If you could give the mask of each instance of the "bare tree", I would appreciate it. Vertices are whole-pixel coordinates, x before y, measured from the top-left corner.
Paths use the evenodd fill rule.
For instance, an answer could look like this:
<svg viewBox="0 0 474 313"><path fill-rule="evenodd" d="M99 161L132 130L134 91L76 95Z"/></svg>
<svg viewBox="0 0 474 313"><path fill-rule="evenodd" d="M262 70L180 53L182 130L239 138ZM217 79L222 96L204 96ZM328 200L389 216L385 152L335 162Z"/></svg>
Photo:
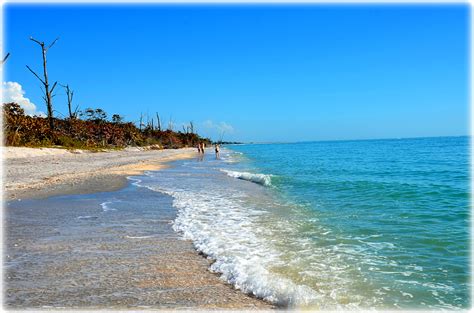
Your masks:
<svg viewBox="0 0 474 313"><path fill-rule="evenodd" d="M43 69L44 77L43 79L37 74L27 65L26 66L30 72L34 74L40 81L44 87L44 92L45 96L42 98L46 101L48 117L50 128L52 131L54 128L53 110L52 101L52 94L58 82L55 82L51 88L48 81L47 68L47 64L46 55L48 50L56 43L59 38L56 38L50 45L46 47L44 42L40 42L32 37L29 38L36 43L41 46L42 51L43 63Z"/></svg>
<svg viewBox="0 0 474 313"><path fill-rule="evenodd" d="M10 53L6 53L8 54L3 58L2 63L3 64L4 64L10 55Z"/></svg>
<svg viewBox="0 0 474 313"><path fill-rule="evenodd" d="M173 131L174 127L174 125L173 120L171 115L169 121L168 126L168 130Z"/></svg>
<svg viewBox="0 0 474 313"><path fill-rule="evenodd" d="M139 128L140 132L142 131L143 119L143 113L140 113L140 115Z"/></svg>
<svg viewBox="0 0 474 313"><path fill-rule="evenodd" d="M157 119L157 123L158 131L159 131L163 130L161 128L161 122L160 117L157 111L156 113Z"/></svg>
<svg viewBox="0 0 474 313"><path fill-rule="evenodd" d="M192 121L190 121L189 124L190 133L193 134L194 134L194 125Z"/></svg>
<svg viewBox="0 0 474 313"><path fill-rule="evenodd" d="M77 114L79 106L76 106L76 107L73 112L72 108L72 104L74 93L74 91L70 89L69 85L63 85L59 84L64 88L65 88L68 102L68 106L69 118L71 119L75 119L77 116Z"/></svg>

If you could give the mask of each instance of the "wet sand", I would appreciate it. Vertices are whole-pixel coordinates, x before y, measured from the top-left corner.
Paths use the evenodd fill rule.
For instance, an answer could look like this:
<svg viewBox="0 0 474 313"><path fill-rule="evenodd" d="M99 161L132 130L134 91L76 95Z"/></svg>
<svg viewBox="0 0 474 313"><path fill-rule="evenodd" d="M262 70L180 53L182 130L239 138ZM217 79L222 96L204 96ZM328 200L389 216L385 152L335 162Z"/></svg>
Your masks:
<svg viewBox="0 0 474 313"><path fill-rule="evenodd" d="M157 169L163 165L163 159L147 152L145 157L138 153L134 158L144 158L139 165L115 158L116 163L124 162L116 166L101 167L96 164L89 166L95 169L95 173L78 171L81 161L74 158L61 157L55 173L64 173L75 167L76 172L56 180L51 176L43 184L36 173L46 173L37 167L53 162L50 156L35 157L36 161L12 159L7 160L7 184L10 196L4 212L5 239L4 286L4 302L7 309L43 308L106 309L240 309L273 309L270 304L242 293L220 279L218 275L208 271L211 260L197 253L191 242L182 240L170 227L176 213L169 196L136 187L127 182L124 175L138 174L145 169ZM10 173L21 173L29 163L30 171L36 175L29 186L23 177L16 181ZM101 204L112 198L118 200L118 208L112 211L105 210ZM148 200L137 207L132 204L138 198ZM182 152L175 151L173 156L185 157ZM186 157L193 157L193 151L189 151ZM93 154L100 161L103 156ZM24 200L25 196L36 199ZM171 153L166 160L172 160ZM64 171L68 164L73 165Z"/></svg>

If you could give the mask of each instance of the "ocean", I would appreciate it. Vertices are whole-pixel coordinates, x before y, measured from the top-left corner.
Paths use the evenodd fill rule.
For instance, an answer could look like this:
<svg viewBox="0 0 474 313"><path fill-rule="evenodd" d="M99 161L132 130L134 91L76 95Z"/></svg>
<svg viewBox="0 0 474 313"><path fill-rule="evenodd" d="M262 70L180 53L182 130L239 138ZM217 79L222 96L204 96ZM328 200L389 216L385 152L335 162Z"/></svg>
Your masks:
<svg viewBox="0 0 474 313"><path fill-rule="evenodd" d="M174 250L167 238L175 236L190 240L196 249L214 260L210 267L220 278L246 293L252 294L283 307L318 309L449 309L470 307L470 205L469 136L408 139L311 142L276 144L230 145L222 148L220 160L209 149L204 157L172 162L169 168L129 177L130 184L123 190L85 195L67 195L38 200L10 201L7 205L6 232L9 239L6 253L7 303L12 306L35 307L44 305L64 307L87 305L107 306L121 304L152 307L159 295L167 303L169 294L154 288L139 288L129 281L150 279L154 266ZM133 272L135 261L141 276Z"/></svg>
<svg viewBox="0 0 474 313"><path fill-rule="evenodd" d="M311 142L274 144L230 145L224 148L218 160L209 152L204 158L174 162L171 168L131 178L136 186L171 195L177 214L172 227L186 239L192 240L196 249L215 260L210 269L237 288L282 306L322 309L376 308L381 309L449 309L470 307L470 205L469 136L407 139Z"/></svg>

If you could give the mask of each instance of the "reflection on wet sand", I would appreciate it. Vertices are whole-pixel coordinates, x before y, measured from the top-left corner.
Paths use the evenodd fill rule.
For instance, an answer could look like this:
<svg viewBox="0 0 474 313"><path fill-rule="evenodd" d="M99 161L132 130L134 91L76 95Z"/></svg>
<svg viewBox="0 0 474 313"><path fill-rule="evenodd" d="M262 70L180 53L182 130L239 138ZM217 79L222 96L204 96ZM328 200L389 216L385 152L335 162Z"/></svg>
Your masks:
<svg viewBox="0 0 474 313"><path fill-rule="evenodd" d="M176 211L172 208L170 197L135 186L130 186L120 191L87 195L63 196L40 200L11 201L7 204L5 221L6 231L5 276L5 302L8 308L45 308L49 307L80 308L240 308L272 308L264 302L241 293L221 281L218 276L207 271L211 261L197 254L191 243L180 239L178 234L172 231L170 222L174 219Z"/></svg>

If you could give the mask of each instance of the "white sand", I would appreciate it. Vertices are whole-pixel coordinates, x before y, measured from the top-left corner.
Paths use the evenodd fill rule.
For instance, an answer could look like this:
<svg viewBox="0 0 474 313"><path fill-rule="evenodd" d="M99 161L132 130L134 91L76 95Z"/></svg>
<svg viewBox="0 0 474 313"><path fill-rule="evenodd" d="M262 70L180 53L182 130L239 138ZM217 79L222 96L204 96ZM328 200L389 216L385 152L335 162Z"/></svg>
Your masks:
<svg viewBox="0 0 474 313"><path fill-rule="evenodd" d="M3 147L3 154L5 159L10 159L27 158L40 156L55 155L67 155L73 153L84 153L84 150L77 150L73 152L69 150L64 149L52 148L38 148L16 147Z"/></svg>
<svg viewBox="0 0 474 313"><path fill-rule="evenodd" d="M160 150L146 150L142 148L130 148L119 151L111 150L104 152L95 152L80 150L70 151L65 149L45 148L3 147L4 171L4 190L9 194L13 194L30 189L44 191L54 185L61 184L74 185L83 180L93 177L108 175L136 175L146 170L157 170L163 167L165 162L183 158L190 158L198 155L195 148Z"/></svg>

